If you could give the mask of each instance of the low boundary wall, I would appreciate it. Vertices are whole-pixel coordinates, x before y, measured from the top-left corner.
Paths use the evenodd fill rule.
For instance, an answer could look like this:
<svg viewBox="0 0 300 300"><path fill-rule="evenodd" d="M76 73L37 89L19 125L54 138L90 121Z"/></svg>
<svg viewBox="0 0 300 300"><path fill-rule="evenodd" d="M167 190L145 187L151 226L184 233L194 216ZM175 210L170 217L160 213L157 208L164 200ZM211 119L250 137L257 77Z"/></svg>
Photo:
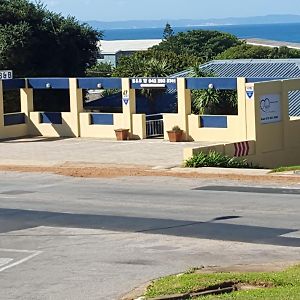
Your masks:
<svg viewBox="0 0 300 300"><path fill-rule="evenodd" d="M185 141L217 142L220 144L209 147L225 154L245 157L254 163L267 167L291 164L300 164L300 117L289 116L289 94L296 91L300 92L300 79L277 80L258 78L189 78L165 79L95 78L31 78L0 81L0 139L14 138L31 135L40 135L48 137L80 137L115 138L114 129L129 129L130 139L146 139L146 114L136 114L136 98L135 89L158 87L157 83L165 88L177 89L178 107L177 113L171 114L163 114L164 130L164 138L168 140L167 131L178 125L183 130ZM238 98L238 115L217 116L195 115L191 113L191 90L213 88L217 90L237 90ZM83 106L83 89L98 89L96 88L118 89L122 88L122 113L118 114L97 113L85 112ZM70 98L70 112L44 112L34 111L33 94L33 89L64 89L69 90ZM4 114L3 101L3 90L20 90L21 108L20 112L9 114ZM208 148L185 150L184 159L198 151L207 151Z"/></svg>

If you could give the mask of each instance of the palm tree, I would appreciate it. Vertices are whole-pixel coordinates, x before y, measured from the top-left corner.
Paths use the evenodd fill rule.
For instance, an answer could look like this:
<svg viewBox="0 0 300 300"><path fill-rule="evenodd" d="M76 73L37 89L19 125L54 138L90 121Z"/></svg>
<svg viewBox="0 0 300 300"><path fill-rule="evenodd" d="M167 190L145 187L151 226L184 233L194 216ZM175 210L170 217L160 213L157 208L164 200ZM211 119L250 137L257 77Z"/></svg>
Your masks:
<svg viewBox="0 0 300 300"><path fill-rule="evenodd" d="M213 113L214 109L219 103L220 100L218 91L213 88L212 89L200 90L194 90L192 93L192 108L193 112L198 114L202 114L206 113L209 114Z"/></svg>
<svg viewBox="0 0 300 300"><path fill-rule="evenodd" d="M221 90L217 90L214 88L209 88L205 90L192 90L192 109L193 113L198 114L237 114L237 94L235 91ZM191 72L191 77L215 77L214 73L208 73L201 70L197 64L196 66L192 67Z"/></svg>
<svg viewBox="0 0 300 300"><path fill-rule="evenodd" d="M192 112L198 114L211 113L213 109L219 102L219 100L218 91L213 88L212 89L202 90L193 90L192 93ZM194 66L193 66L190 73L192 77L202 78L203 77L214 77L213 75L201 70L199 66L200 65L196 65Z"/></svg>
<svg viewBox="0 0 300 300"><path fill-rule="evenodd" d="M145 61L144 68L141 73L141 76L137 76L140 77L167 77L170 73L170 67L167 61L166 60L162 60L162 61L152 58L151 60ZM140 92L149 100L150 104L151 110L154 114L155 106L155 101L159 96L165 92L165 89L144 89Z"/></svg>

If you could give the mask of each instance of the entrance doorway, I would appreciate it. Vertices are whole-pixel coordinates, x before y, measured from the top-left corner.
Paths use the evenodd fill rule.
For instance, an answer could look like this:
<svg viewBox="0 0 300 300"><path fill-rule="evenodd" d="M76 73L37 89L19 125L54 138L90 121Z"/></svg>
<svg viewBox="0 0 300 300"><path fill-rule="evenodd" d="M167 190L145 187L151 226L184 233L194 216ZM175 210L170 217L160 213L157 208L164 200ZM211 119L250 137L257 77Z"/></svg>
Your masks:
<svg viewBox="0 0 300 300"><path fill-rule="evenodd" d="M164 136L164 130L163 115L161 114L154 114L152 115L146 115L146 134L147 138L159 138Z"/></svg>

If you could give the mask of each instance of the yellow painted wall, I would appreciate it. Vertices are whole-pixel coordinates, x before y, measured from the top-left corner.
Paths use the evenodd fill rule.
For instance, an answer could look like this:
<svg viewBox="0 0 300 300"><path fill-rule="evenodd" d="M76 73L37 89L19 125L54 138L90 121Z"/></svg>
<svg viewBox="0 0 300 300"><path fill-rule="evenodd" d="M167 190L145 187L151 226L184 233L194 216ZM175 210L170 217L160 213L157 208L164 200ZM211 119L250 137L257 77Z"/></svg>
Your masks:
<svg viewBox="0 0 300 300"><path fill-rule="evenodd" d="M178 118L178 114L163 114L164 132L164 139L167 140L168 140L168 135L167 131L171 131L174 126L179 126L181 129L184 128L185 120L180 118Z"/></svg>
<svg viewBox="0 0 300 300"><path fill-rule="evenodd" d="M133 116L136 112L136 95L135 90L131 89L130 86L130 79L128 78L122 78L122 95L126 94L127 96L128 94L129 99L128 103L124 103L123 98L122 101L123 123L123 126L120 128L129 129L130 137L131 138L133 138Z"/></svg>
<svg viewBox="0 0 300 300"><path fill-rule="evenodd" d="M27 117L27 113L29 108L27 106L27 100L26 102L22 101L22 92L21 95L21 112L25 113L25 119L26 123L25 124L21 124L6 126L4 126L4 116L3 89L3 85L1 79L0 82L0 139L4 139L22 137L27 136L29 133L28 127L29 121ZM5 114L8 115L10 114Z"/></svg>
<svg viewBox="0 0 300 300"><path fill-rule="evenodd" d="M261 153L256 153L256 149L257 143L254 141L249 141L250 145L250 155L238 158L241 159L246 159L250 163L266 168L273 168L282 166L295 165L300 165L300 147L268 152ZM183 157L184 161L201 152L206 153L213 151L230 156L234 156L234 152L235 152L233 143L229 143L227 144L219 144L210 146L196 147L194 148L190 147L184 149Z"/></svg>
<svg viewBox="0 0 300 300"><path fill-rule="evenodd" d="M186 88L186 82L184 78L179 78L177 82L178 86L178 114L163 114L164 126L164 138L168 139L167 131L178 125L184 131L186 140L205 141L213 143L211 146L185 150L185 159L196 152L203 151L216 150L228 155L234 155L234 142L247 141L251 142L250 154L246 159L265 167L272 167L291 164L300 164L300 117L290 117L288 109L288 91L300 90L300 79L284 80L245 84L245 78L238 78L238 116L228 116L228 128L201 128L199 116L191 114L191 91ZM123 114L114 114L114 125L90 125L90 114L83 111L83 103L82 90L78 88L76 78L69 79L70 87L70 112L62 112L63 124L40 124L40 112L33 112L33 91L27 87L20 90L21 100L21 111L26 115L26 124L4 126L3 99L3 91L2 84L0 80L0 138L18 137L28 135L40 135L48 137L84 137L115 138L114 130L121 128L130 129L130 139L146 139L146 116L142 114L136 114L136 106L135 91L130 88L130 82L128 78L122 79L122 92L129 96L129 103L123 103ZM261 108L260 97L273 94L280 96L281 121L269 124L261 124ZM246 96L245 89L251 87L254 91L254 96L250 99Z"/></svg>
<svg viewBox="0 0 300 300"><path fill-rule="evenodd" d="M40 112L31 112L30 114L31 126L30 131L30 135L40 135L46 137L76 137L78 133L77 130L77 121L73 114L70 112L62 112L62 124L48 124L40 123Z"/></svg>
<svg viewBox="0 0 300 300"><path fill-rule="evenodd" d="M201 127L199 115L188 115L188 121L189 135L193 141L198 141L233 142L243 140L247 140L247 132L246 109L246 103L245 82L245 78L237 78L237 91L238 111L238 115L231 115L227 116L228 128L205 128Z"/></svg>
<svg viewBox="0 0 300 300"><path fill-rule="evenodd" d="M133 114L132 117L133 126L132 131L132 139L146 139L146 115L144 114Z"/></svg>
<svg viewBox="0 0 300 300"><path fill-rule="evenodd" d="M240 116L227 116L228 128L205 128L201 127L199 115L188 115L189 127L189 134L194 141L205 141L226 142L244 140L246 136L241 125L243 122Z"/></svg>
<svg viewBox="0 0 300 300"><path fill-rule="evenodd" d="M33 112L33 93L31 89L23 89L21 92L21 100L28 115L30 120L29 129L29 135L39 135L47 137L80 137L80 128L79 115L83 110L83 99L82 90L77 87L77 78L69 78L70 112L62 112L62 124L48 124L40 123L40 112Z"/></svg>
<svg viewBox="0 0 300 300"><path fill-rule="evenodd" d="M127 123L125 118L128 116L120 113L116 114L113 114L114 121L114 125L100 125L90 124L90 113L80 113L80 137L90 137L103 138L114 139L116 138L114 129L126 128ZM142 139L146 138L146 118L144 114L132 114L132 122L133 126L132 128L131 139Z"/></svg>
<svg viewBox="0 0 300 300"><path fill-rule="evenodd" d="M289 105L288 92L294 90L300 90L300 80L281 80L265 82L246 84L246 87L253 87L254 91L254 95L251 99L247 98L245 103L246 125L246 140L241 137L240 141L248 140L251 146L249 156L242 157L255 164L267 168L272 168L281 166L296 165L300 165L300 121L299 117L289 117ZM273 123L263 124L261 118L261 100L271 95L277 95L280 99L281 120ZM234 143L227 143L214 146L218 152L231 156L234 155ZM211 149L208 147L197 147L193 148L185 149L184 156L185 160L191 157L193 153L207 152ZM197 121L197 117L189 116L190 123ZM220 137L220 133L214 135L214 137ZM203 137L209 137L203 133ZM230 131L234 134L234 130Z"/></svg>
<svg viewBox="0 0 300 300"><path fill-rule="evenodd" d="M285 132L285 144L286 144L288 148L292 148L296 147L300 148L300 119L291 119L287 126L287 132ZM300 154L299 155L300 157Z"/></svg>
<svg viewBox="0 0 300 300"><path fill-rule="evenodd" d="M80 113L80 136L83 137L89 137L115 139L115 132L114 130L119 128L123 128L123 114L113 114L114 121L114 125L99 125L91 124L90 119L90 113Z"/></svg>
<svg viewBox="0 0 300 300"><path fill-rule="evenodd" d="M0 131L0 139L7 139L12 138L23 137L28 136L28 128L27 124L19 124L17 125L3 126Z"/></svg>
<svg viewBox="0 0 300 300"><path fill-rule="evenodd" d="M201 128L200 120L198 115L191 114L191 91L186 88L185 78L178 78L177 82L178 90L178 114L164 114L164 125L165 131L164 138L167 139L167 131L172 129L173 126L178 125L185 133L185 140L200 141L229 142L242 140L246 140L247 136L246 113L246 103L245 82L245 78L237 78L237 85L238 107L238 116L228 116L228 128Z"/></svg>
<svg viewBox="0 0 300 300"><path fill-rule="evenodd" d="M184 161L190 158L194 155L198 154L201 152L207 154L211 151L213 151L224 154L225 152L224 144L215 144L213 145L197 147L190 147L184 148L183 157Z"/></svg>
<svg viewBox="0 0 300 300"><path fill-rule="evenodd" d="M65 120L75 137L79 137L80 135L80 129L79 114L84 111L83 110L83 96L82 89L78 89L77 79L75 78L70 78L69 81L70 106L70 113L66 119Z"/></svg>

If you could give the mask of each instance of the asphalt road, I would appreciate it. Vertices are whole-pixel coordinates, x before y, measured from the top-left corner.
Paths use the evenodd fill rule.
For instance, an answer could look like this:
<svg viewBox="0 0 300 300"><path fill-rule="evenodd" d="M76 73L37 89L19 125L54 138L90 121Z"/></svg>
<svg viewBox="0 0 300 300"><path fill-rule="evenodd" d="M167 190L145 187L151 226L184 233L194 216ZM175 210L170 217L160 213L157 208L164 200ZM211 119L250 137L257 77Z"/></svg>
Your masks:
<svg viewBox="0 0 300 300"><path fill-rule="evenodd" d="M246 186L241 183L209 180L168 178L133 178L99 179L72 178L47 174L1 173L0 186L0 299L117 299L123 294L144 282L163 275L179 272L195 267L212 265L225 266L241 264L300 261L300 187L262 186Z"/></svg>

